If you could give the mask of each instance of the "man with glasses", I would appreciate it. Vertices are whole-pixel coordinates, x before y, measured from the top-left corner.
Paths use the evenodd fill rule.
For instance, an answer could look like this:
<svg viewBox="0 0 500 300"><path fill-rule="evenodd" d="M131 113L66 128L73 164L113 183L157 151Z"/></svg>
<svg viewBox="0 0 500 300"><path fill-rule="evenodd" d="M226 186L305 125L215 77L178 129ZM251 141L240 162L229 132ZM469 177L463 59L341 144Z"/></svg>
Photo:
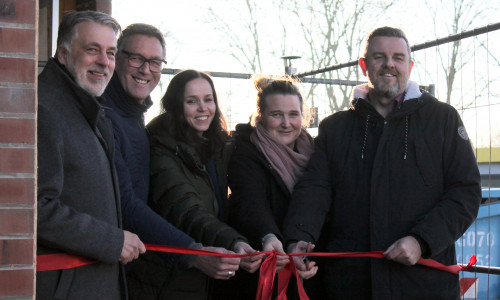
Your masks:
<svg viewBox="0 0 500 300"><path fill-rule="evenodd" d="M198 243L157 214L147 205L149 184L150 147L149 139L144 122L144 114L152 104L150 94L159 82L166 55L165 42L162 33L156 28L147 24L133 24L124 29L119 39L115 72L103 95L106 99L106 105L112 109L106 114L113 123L116 147L115 156L115 163L119 179L124 228L137 234L146 243L201 249L202 245ZM158 281L150 284L167 284L169 269L178 263L196 267L208 275L218 279L228 279L228 274L234 274L240 262L240 258L220 258L208 256L176 255L165 255L161 257L155 253L148 252L142 259L155 261L159 267L154 270L147 269L140 260L130 266L131 271L127 278L130 298L147 299L148 283L141 282L144 278L135 278L144 272L156 272ZM222 248L208 247L203 249L221 252L230 252Z"/></svg>

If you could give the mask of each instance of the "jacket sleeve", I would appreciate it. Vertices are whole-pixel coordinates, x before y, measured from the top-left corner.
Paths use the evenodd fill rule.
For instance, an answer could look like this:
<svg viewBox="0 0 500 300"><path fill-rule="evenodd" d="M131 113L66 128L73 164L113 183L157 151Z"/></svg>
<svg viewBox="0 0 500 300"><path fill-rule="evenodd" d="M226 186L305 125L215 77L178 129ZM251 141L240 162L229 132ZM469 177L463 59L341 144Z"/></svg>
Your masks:
<svg viewBox="0 0 500 300"><path fill-rule="evenodd" d="M266 173L263 166L251 158L240 152L241 147L248 147L248 145L240 145L234 151L229 164L228 173L228 181L231 192L230 201L230 223L250 240L251 244L256 247L261 245L261 240L266 234L272 233L283 240L281 232L276 223L266 191L268 185Z"/></svg>
<svg viewBox="0 0 500 300"><path fill-rule="evenodd" d="M88 214L79 212L60 199L64 181L64 138L61 132L61 121L43 106L39 106L38 115L38 170L37 193L37 242L41 245L69 253L86 256L107 263L117 263L123 247L124 237L123 231L118 227L103 221L99 220ZM104 202L110 199L103 199Z"/></svg>
<svg viewBox="0 0 500 300"><path fill-rule="evenodd" d="M121 132L119 127L113 122L115 135L115 164L118 175L119 182L121 206L123 218L123 228L138 235L142 242L150 244L155 244L182 247L190 247L195 243L193 239L178 229L160 216L149 207L146 202L137 197L133 188L131 175L124 158L124 153L122 153L122 146L125 139L124 132ZM189 255L169 254L171 255L165 255L170 263L174 263L180 259L181 261L188 260L195 256Z"/></svg>
<svg viewBox="0 0 500 300"><path fill-rule="evenodd" d="M309 241L315 243L318 239L332 200L331 173L329 166L327 150L329 141L327 132L329 119L326 119L320 123L318 134L315 140L315 150L310 159L306 170L295 186L292 196L292 199L285 218L283 229L283 234L287 243L298 240Z"/></svg>
<svg viewBox="0 0 500 300"><path fill-rule="evenodd" d="M422 238L429 246L429 255L433 256L439 254L455 242L468 228L477 216L481 198L480 175L471 145L461 119L455 109L449 108L444 129L443 155L443 174L444 192L442 198L426 216L412 228L410 234L415 234Z"/></svg>
<svg viewBox="0 0 500 300"><path fill-rule="evenodd" d="M245 241L247 240L234 229L218 219L214 214L212 208L208 207L209 203L206 203L202 198L197 189L189 177L189 172L182 167L183 162L170 151L163 151L162 154L153 155L151 159L152 171L150 197L156 211L164 218L196 240L204 245L211 246L222 247L231 250L234 245L237 241Z"/></svg>

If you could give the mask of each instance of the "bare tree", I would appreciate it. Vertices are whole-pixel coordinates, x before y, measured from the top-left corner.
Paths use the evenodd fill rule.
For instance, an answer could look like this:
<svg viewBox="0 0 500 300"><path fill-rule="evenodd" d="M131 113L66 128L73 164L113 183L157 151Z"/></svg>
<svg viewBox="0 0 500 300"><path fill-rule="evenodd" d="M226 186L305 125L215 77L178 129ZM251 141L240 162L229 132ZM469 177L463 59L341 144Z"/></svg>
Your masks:
<svg viewBox="0 0 500 300"><path fill-rule="evenodd" d="M232 14L238 19L228 20L216 11L213 7L209 6L209 10L211 22L216 30L224 36L224 41L228 43L228 54L235 59L247 70L253 73L262 72L262 61L261 40L258 25L258 8L255 0L244 0L244 8L236 7ZM233 6L238 3L231 1L227 1ZM240 30L235 30L238 25Z"/></svg>
<svg viewBox="0 0 500 300"><path fill-rule="evenodd" d="M295 0L293 1L286 1L299 24L309 51L305 54L309 60L312 69L320 68L356 59L367 30L371 30L372 19L381 14L393 5L393 1L386 1L381 5L380 1L364 0L345 1L339 0ZM350 102L352 86L337 86L325 85L329 106L331 112L347 108ZM346 68L332 72L319 74L319 78L327 78L332 79L332 75L337 78L358 81L360 76L356 68ZM314 103L314 91L317 86L313 84L308 95ZM340 91L340 99L335 95L335 87Z"/></svg>
<svg viewBox="0 0 500 300"><path fill-rule="evenodd" d="M436 8L435 2L427 3L429 10L434 12L434 30L436 34L436 38L439 38L437 33L439 28L446 27L449 35L455 34L472 29L473 26L479 24L485 16L486 11L483 5L474 1L460 0L454 0L450 1L440 0L439 4ZM471 47L464 47L464 44L460 39L444 46L437 47L437 51L440 66L446 77L446 103L450 104L452 96L454 84L458 74L473 57L475 49Z"/></svg>
<svg viewBox="0 0 500 300"><path fill-rule="evenodd" d="M301 55L311 69L319 68L351 60L357 58L362 40L365 35L371 28L372 19L382 14L393 5L393 1L386 1L382 4L375 0L355 0L348 2L340 0L275 0L266 6L267 16L260 10L256 0L244 0L243 2L235 1L230 1L238 19L233 23L213 8L209 9L212 24L223 36L230 49L229 54L250 72L262 72L266 55L271 55L275 58L280 50L282 55L290 54L291 49L295 51L294 55ZM348 108L352 86L326 86L327 101L330 112ZM334 76L341 79L358 80L358 73L356 68L347 68L339 71L321 74L316 77L330 79ZM279 39L270 39L264 34L276 29L265 27L259 23L263 18L271 18L278 19L281 25ZM317 84L311 84L305 94L306 98L315 106ZM340 91L340 98L336 95L335 90Z"/></svg>

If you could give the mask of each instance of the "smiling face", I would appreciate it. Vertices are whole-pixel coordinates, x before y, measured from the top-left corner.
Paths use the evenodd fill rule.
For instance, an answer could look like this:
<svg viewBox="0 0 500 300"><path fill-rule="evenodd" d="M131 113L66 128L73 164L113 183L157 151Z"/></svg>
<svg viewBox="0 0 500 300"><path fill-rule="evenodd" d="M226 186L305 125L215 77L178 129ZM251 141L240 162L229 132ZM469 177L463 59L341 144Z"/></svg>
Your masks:
<svg viewBox="0 0 500 300"><path fill-rule="evenodd" d="M261 118L261 122L264 127L275 140L293 149L296 140L299 136L301 131L302 120L301 105L299 97L296 95L270 94L265 98L266 104L265 109L262 113Z"/></svg>
<svg viewBox="0 0 500 300"><path fill-rule="evenodd" d="M410 76L411 69L414 63L410 61L410 55L408 52L408 46L403 38L393 37L378 36L371 39L365 58L361 58L359 62L365 76L368 76L368 85L372 92L388 101L392 101L397 96L403 93Z"/></svg>
<svg viewBox="0 0 500 300"><path fill-rule="evenodd" d="M76 32L67 50L63 45L58 47L57 55L58 61L66 67L79 86L94 96L100 96L104 91L113 73L115 66L116 42L116 35L112 28L95 22L86 21L77 25Z"/></svg>
<svg viewBox="0 0 500 300"><path fill-rule="evenodd" d="M121 84L127 94L140 103L143 103L157 85L161 77L161 73L151 73L149 67L149 63L145 63L139 68L129 66L128 61L128 55L124 53L119 53L117 63L116 71ZM123 49L129 53L138 54L148 59L154 59L163 60L163 50L160 41L154 37L138 34L128 37L125 41Z"/></svg>
<svg viewBox="0 0 500 300"><path fill-rule="evenodd" d="M217 108L214 99L212 87L206 79L199 78L188 81L184 90L184 116L188 124L200 135L207 131L214 118L214 115Z"/></svg>

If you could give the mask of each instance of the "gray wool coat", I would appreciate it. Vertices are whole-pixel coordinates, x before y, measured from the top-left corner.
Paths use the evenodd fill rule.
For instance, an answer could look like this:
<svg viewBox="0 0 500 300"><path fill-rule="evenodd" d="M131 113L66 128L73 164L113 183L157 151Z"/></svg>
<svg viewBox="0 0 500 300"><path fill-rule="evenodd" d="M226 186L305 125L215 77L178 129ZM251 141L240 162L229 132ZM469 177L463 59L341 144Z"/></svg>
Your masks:
<svg viewBox="0 0 500 300"><path fill-rule="evenodd" d="M37 204L38 215L37 226L37 254L67 253L85 256L98 260L98 263L71 269L37 272L36 299L120 299L125 281L118 261L123 245L123 232L120 228L121 224L119 199L116 175L113 164L113 136L111 124L104 116L104 110L96 99L78 86L61 65L51 59L39 76L38 93L38 171Z"/></svg>

